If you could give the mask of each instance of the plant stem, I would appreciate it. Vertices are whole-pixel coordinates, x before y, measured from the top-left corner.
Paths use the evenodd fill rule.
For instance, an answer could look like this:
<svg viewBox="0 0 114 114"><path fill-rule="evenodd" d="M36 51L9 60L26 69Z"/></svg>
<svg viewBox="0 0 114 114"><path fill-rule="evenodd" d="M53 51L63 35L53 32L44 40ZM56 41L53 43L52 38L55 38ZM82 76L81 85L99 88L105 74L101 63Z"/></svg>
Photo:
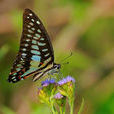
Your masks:
<svg viewBox="0 0 114 114"><path fill-rule="evenodd" d="M65 108L66 105L64 105L63 108L63 114L65 114L66 110L66 106Z"/></svg>
<svg viewBox="0 0 114 114"><path fill-rule="evenodd" d="M78 114L81 114L82 110L83 112L84 104L84 98L82 98L82 102L80 108L78 112Z"/></svg>
<svg viewBox="0 0 114 114"><path fill-rule="evenodd" d="M64 107L60 107L60 114L65 114L65 107L63 106Z"/></svg>
<svg viewBox="0 0 114 114"><path fill-rule="evenodd" d="M70 100L72 99L69 99L70 110L70 114L73 114L74 104L74 99Z"/></svg>
<svg viewBox="0 0 114 114"><path fill-rule="evenodd" d="M60 107L60 114L63 114L63 109L64 108Z"/></svg>
<svg viewBox="0 0 114 114"><path fill-rule="evenodd" d="M53 114L57 114L54 107L52 103L51 102L50 106L52 113Z"/></svg>

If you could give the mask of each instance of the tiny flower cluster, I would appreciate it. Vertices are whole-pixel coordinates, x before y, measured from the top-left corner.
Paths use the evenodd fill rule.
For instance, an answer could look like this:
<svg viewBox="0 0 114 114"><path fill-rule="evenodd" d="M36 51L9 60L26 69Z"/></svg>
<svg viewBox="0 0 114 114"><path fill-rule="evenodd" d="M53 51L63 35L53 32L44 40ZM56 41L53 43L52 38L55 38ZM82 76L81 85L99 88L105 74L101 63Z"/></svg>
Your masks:
<svg viewBox="0 0 114 114"><path fill-rule="evenodd" d="M65 114L65 111L66 99L68 99L68 102L70 106L71 114L73 114L73 106L75 94L75 79L70 76L66 76L68 77L64 78L61 80L57 82L56 83L55 79L51 78L53 79L47 79L41 83L41 87L39 88L38 89L38 96L41 102L47 104L50 108L53 114L56 113L58 113L56 106L58 105L59 109L59 113L61 114Z"/></svg>
<svg viewBox="0 0 114 114"><path fill-rule="evenodd" d="M57 83L60 85L62 85L72 81L74 83L75 83L75 79L70 76L66 76L68 77L64 78Z"/></svg>
<svg viewBox="0 0 114 114"><path fill-rule="evenodd" d="M49 80L47 78L44 82L43 80L41 85L44 86L48 86L50 84L54 84L55 83L55 79L53 78Z"/></svg>

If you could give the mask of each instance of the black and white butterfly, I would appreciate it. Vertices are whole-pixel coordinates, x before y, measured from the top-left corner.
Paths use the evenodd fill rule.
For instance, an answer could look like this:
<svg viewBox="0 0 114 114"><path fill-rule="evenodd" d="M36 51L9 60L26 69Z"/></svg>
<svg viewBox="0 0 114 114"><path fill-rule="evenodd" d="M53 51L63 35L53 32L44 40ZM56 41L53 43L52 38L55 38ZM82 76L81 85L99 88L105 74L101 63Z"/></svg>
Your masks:
<svg viewBox="0 0 114 114"><path fill-rule="evenodd" d="M21 38L19 51L14 62L13 67L11 70L11 72L8 79L9 82L13 82L13 83L17 82L21 80L23 80L31 76L32 74L33 78L33 81L35 81L39 79L49 73L50 74L56 73L58 72L60 68L60 64L58 64L54 63L54 53L53 49L49 36L46 31L42 23L38 17L29 9L25 9L23 16L23 30Z"/></svg>

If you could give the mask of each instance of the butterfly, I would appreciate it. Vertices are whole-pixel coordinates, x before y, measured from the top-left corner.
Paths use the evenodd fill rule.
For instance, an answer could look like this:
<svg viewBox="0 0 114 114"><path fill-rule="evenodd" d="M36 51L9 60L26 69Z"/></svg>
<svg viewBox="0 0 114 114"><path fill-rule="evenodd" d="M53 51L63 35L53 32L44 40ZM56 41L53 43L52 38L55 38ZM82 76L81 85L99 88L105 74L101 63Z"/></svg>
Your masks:
<svg viewBox="0 0 114 114"><path fill-rule="evenodd" d="M25 9L24 13L23 14L23 29L21 38L19 51L13 64L13 66L9 75L8 80L9 82L13 82L13 83L17 82L21 80L23 80L31 76L33 76L33 81L39 80L39 79L47 74L51 74L59 72L61 65L54 62L54 53L53 48L51 43L50 38L42 23L38 17L34 12L29 9Z"/></svg>

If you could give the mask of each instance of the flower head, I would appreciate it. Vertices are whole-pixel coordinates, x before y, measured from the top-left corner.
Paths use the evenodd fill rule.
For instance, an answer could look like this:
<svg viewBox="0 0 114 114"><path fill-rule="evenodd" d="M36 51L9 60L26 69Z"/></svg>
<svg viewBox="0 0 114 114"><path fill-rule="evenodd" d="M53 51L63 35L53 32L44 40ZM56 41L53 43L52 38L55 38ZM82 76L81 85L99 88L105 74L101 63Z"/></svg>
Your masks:
<svg viewBox="0 0 114 114"><path fill-rule="evenodd" d="M59 92L63 95L68 97L68 98L73 96L75 91L75 79L73 77L69 76L65 77L67 78L64 78L58 82L58 86L59 84L58 88Z"/></svg>
<svg viewBox="0 0 114 114"><path fill-rule="evenodd" d="M64 78L57 83L60 85L62 85L66 83L71 82L75 83L75 79L70 76L66 76L68 77Z"/></svg>
<svg viewBox="0 0 114 114"><path fill-rule="evenodd" d="M52 113L53 111L54 113L58 111L56 111L56 106L59 106L60 108L60 112L64 112L65 114L65 110L66 100L68 98L69 103L72 107L73 101L74 103L75 89L75 79L70 76L66 76L68 77L64 78L61 80L57 82L56 82L54 78L50 79L46 79L45 81L42 81L41 86L42 87L38 88L38 94L39 100L43 103L47 104L50 107L51 106Z"/></svg>
<svg viewBox="0 0 114 114"><path fill-rule="evenodd" d="M64 109L65 107L66 101L66 97L62 95L62 94L58 92L54 97L56 105L57 103L58 105L59 106Z"/></svg>
<svg viewBox="0 0 114 114"><path fill-rule="evenodd" d="M57 86L56 88L56 84L55 79L51 78L53 79L47 79L44 81L42 81L41 86L42 87L38 88L38 94L39 100L43 103L50 104L51 101L50 100L55 94Z"/></svg>
<svg viewBox="0 0 114 114"><path fill-rule="evenodd" d="M55 79L53 77L52 79L48 80L50 79L46 79L45 81L42 81L41 85L44 87L50 85L48 84L52 84L55 83Z"/></svg>
<svg viewBox="0 0 114 114"><path fill-rule="evenodd" d="M59 93L58 93L53 97L56 99L60 99L64 97L64 96Z"/></svg>
<svg viewBox="0 0 114 114"><path fill-rule="evenodd" d="M72 108L73 110L73 106L75 95L75 79L70 76L66 76L68 77L64 78L58 82L58 89L59 93L63 95L64 97L65 95L68 99L69 104Z"/></svg>

